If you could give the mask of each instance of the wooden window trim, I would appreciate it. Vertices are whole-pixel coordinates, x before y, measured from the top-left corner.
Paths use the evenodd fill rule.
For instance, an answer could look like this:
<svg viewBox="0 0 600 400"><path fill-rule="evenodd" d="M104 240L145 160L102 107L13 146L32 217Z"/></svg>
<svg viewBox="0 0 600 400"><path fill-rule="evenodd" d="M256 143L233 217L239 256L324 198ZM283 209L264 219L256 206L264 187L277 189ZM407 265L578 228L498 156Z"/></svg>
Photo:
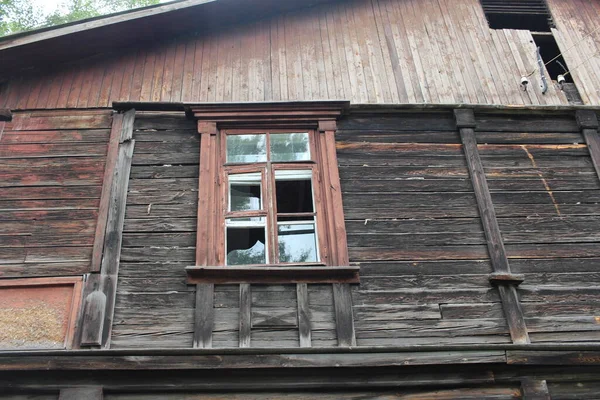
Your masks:
<svg viewBox="0 0 600 400"><path fill-rule="evenodd" d="M335 142L336 120L348 106L348 102L308 102L304 103L260 103L187 105L187 114L198 120L198 131L200 135L200 159L197 246L196 251L196 265L186 268L189 284L209 283L355 283L359 281L358 267L349 267L348 254ZM313 173L314 198L320 263L298 263L252 266L225 266L225 201L227 197L227 172L255 172L268 163L236 164L226 163L225 137L229 134L260 133L275 133L310 132L311 160L286 163L271 162L270 167L275 169L311 169Z"/></svg>

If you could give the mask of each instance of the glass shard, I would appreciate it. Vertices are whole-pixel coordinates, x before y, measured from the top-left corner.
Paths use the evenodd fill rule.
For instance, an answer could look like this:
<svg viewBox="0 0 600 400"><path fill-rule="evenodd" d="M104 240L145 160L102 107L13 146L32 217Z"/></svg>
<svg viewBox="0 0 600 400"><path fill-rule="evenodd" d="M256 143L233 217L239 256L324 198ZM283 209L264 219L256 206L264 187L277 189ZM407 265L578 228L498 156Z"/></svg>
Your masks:
<svg viewBox="0 0 600 400"><path fill-rule="evenodd" d="M279 255L279 262L286 263L316 262L317 258L315 224L313 223L308 223L304 224L284 224L278 225Z"/></svg>

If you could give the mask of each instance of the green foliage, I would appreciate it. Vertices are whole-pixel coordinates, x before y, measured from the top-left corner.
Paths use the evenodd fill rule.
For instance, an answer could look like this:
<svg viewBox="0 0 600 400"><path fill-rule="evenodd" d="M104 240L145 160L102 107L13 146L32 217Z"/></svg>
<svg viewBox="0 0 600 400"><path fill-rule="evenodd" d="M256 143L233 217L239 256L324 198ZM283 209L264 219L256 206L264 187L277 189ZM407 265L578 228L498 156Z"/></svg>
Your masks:
<svg viewBox="0 0 600 400"><path fill-rule="evenodd" d="M58 25L111 13L157 4L160 0L65 0L62 4L62 6L47 16L42 15L41 11L33 5L27 0L0 0L0 36L2 36L38 28Z"/></svg>

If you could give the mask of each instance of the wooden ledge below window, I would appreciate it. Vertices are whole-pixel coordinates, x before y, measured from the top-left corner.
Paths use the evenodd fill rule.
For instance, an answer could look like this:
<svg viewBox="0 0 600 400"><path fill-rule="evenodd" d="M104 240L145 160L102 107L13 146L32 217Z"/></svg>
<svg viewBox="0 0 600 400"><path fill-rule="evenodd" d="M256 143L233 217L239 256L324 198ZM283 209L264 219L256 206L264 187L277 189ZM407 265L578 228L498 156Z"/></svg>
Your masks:
<svg viewBox="0 0 600 400"><path fill-rule="evenodd" d="M261 266L257 267L231 266L191 266L186 268L188 284L212 283L219 284L253 283L262 284L303 283L359 283L359 267L331 267L321 266L317 267L311 266L304 267L294 266Z"/></svg>

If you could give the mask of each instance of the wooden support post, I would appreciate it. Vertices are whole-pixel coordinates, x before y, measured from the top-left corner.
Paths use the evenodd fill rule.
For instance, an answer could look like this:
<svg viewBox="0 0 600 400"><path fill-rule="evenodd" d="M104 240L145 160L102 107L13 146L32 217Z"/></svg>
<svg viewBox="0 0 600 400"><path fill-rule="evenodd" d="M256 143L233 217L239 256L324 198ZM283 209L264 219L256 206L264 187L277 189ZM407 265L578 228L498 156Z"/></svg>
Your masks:
<svg viewBox="0 0 600 400"><path fill-rule="evenodd" d="M593 164L599 178L600 180L600 137L598 132L599 125L597 116L595 112L590 110L580 110L576 112L576 118L579 126L582 132L582 134L586 142L592 159Z"/></svg>
<svg viewBox="0 0 600 400"><path fill-rule="evenodd" d="M212 348L212 337L214 322L214 284L208 283L196 285L195 319L194 337L193 344L193 348Z"/></svg>
<svg viewBox="0 0 600 400"><path fill-rule="evenodd" d="M239 339L239 347L242 348L251 347L251 303L252 301L251 288L250 284L240 284L240 294Z"/></svg>
<svg viewBox="0 0 600 400"><path fill-rule="evenodd" d="M218 190L215 183L216 176L215 171L216 143L217 128L216 123L198 121L198 132L201 136L200 145L199 178L196 253L196 266L217 265L216 248L214 241L216 226L215 216L211 213L212 207L210 203L218 200ZM212 335L214 323L214 283L196 284L196 297L193 348L212 348Z"/></svg>
<svg viewBox="0 0 600 400"><path fill-rule="evenodd" d="M531 378L523 378L521 381L521 387L523 394L523 400L551 400L546 380L539 380Z"/></svg>
<svg viewBox="0 0 600 400"><path fill-rule="evenodd" d="M297 290L297 314L299 333L300 347L311 347L311 323L307 284L297 284L296 288Z"/></svg>
<svg viewBox="0 0 600 400"><path fill-rule="evenodd" d="M103 348L109 348L116 297L116 288L119 265L128 186L135 141L133 139L133 121L135 117L135 110L130 110L120 116L115 117L111 140L118 140L117 152L114 166L110 168L112 172L110 182L105 182L104 186L110 184L110 189L107 196L105 229L101 240L102 245L100 269L100 275L93 274L87 281L84 291L85 299L81 325L79 335L79 346L99 346ZM102 339L97 338L100 331ZM102 295L93 293L99 291Z"/></svg>
<svg viewBox="0 0 600 400"><path fill-rule="evenodd" d="M103 400L103 388L99 386L92 387L87 387L69 388L61 389L59 395L59 400L83 400L81 399L90 400Z"/></svg>
<svg viewBox="0 0 600 400"><path fill-rule="evenodd" d="M354 328L352 304L351 291L350 284L333 284L334 307L335 311L338 342L338 346L344 347L351 346L356 346L355 330Z"/></svg>
<svg viewBox="0 0 600 400"><path fill-rule="evenodd" d="M474 130L475 126L474 110L462 109L455 109L454 113L457 125L459 130L468 167L477 202L480 215L486 238L488 249L494 273L490 275L490 282L498 287L513 343L521 344L530 342L522 310L519 301L516 286L523 280L522 276L512 275L494 208L483 167L479 154Z"/></svg>

